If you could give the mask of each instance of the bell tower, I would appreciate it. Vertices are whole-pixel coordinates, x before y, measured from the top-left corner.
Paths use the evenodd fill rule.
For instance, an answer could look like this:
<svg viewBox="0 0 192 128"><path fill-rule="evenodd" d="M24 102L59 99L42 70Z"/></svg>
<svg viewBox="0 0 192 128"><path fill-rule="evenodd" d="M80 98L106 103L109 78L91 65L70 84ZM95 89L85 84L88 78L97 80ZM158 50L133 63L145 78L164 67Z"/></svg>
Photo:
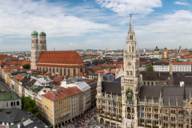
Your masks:
<svg viewBox="0 0 192 128"><path fill-rule="evenodd" d="M45 32L41 32L39 35L39 51L41 52L42 51L46 51L47 50L46 43L46 33Z"/></svg>
<svg viewBox="0 0 192 128"><path fill-rule="evenodd" d="M32 32L31 37L32 37L31 52L31 68L32 70L36 70L37 68L37 61L39 53L38 42L38 33L39 32L36 31Z"/></svg>
<svg viewBox="0 0 192 128"><path fill-rule="evenodd" d="M139 75L138 71L139 65L139 61L137 53L137 49L135 33L133 29L132 22L132 15L130 15L129 28L128 35L126 43L126 46L124 50L123 61L123 66L124 74L121 81L122 91L122 127L125 128L137 128L138 126L137 107L138 82Z"/></svg>

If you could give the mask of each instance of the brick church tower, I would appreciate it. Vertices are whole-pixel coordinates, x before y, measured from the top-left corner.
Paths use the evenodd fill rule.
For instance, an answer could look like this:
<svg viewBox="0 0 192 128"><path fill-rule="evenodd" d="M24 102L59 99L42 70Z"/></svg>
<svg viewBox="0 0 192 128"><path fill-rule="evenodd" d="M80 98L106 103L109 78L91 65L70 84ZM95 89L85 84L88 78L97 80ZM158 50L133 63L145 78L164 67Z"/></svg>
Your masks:
<svg viewBox="0 0 192 128"><path fill-rule="evenodd" d="M33 31L31 35L32 40L31 49L31 68L32 70L36 70L37 68L37 63L39 56L39 55L42 51L46 51L47 50L46 45L46 34L45 32L41 32L38 36L38 32L37 31ZM39 39L38 37L39 35Z"/></svg>

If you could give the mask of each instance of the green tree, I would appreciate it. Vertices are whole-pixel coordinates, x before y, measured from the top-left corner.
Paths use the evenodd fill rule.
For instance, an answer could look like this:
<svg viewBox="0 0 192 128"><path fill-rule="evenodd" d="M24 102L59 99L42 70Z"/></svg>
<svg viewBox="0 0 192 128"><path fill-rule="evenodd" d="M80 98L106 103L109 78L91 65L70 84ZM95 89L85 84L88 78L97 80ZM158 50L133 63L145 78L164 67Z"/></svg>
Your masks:
<svg viewBox="0 0 192 128"><path fill-rule="evenodd" d="M23 68L29 70L31 68L30 64L27 64L23 65Z"/></svg>
<svg viewBox="0 0 192 128"><path fill-rule="evenodd" d="M39 115L39 111L37 105L36 107L36 102L29 97L22 97L22 108L26 111L30 112L37 116Z"/></svg>
<svg viewBox="0 0 192 128"><path fill-rule="evenodd" d="M154 71L153 66L152 64L148 64L147 66L146 64L146 71L151 72L153 72Z"/></svg>

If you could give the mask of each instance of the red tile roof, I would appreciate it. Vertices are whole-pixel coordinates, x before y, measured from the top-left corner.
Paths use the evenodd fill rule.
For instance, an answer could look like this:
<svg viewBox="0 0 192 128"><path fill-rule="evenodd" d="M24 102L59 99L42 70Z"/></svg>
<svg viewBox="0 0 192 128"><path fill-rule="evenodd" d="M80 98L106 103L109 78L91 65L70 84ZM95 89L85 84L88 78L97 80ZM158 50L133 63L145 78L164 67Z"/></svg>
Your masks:
<svg viewBox="0 0 192 128"><path fill-rule="evenodd" d="M50 91L48 92L44 95L43 96L48 99L54 101L65 98L66 97L72 96L77 94L81 92L81 90L76 87L73 87L63 88L62 87L60 88L55 91Z"/></svg>
<svg viewBox="0 0 192 128"><path fill-rule="evenodd" d="M187 54L189 55L185 55L181 56L181 58L188 59L192 59L192 54Z"/></svg>
<svg viewBox="0 0 192 128"><path fill-rule="evenodd" d="M8 57L7 55L1 54L0 55L0 59L1 61Z"/></svg>
<svg viewBox="0 0 192 128"><path fill-rule="evenodd" d="M45 52L41 52L39 57L38 64L40 66L82 66L83 64L83 62L79 54L75 51L43 51Z"/></svg>
<svg viewBox="0 0 192 128"><path fill-rule="evenodd" d="M24 79L25 77L25 76L21 74L17 74L15 77L16 80L20 81Z"/></svg>
<svg viewBox="0 0 192 128"><path fill-rule="evenodd" d="M192 65L192 62L172 62L173 65Z"/></svg>

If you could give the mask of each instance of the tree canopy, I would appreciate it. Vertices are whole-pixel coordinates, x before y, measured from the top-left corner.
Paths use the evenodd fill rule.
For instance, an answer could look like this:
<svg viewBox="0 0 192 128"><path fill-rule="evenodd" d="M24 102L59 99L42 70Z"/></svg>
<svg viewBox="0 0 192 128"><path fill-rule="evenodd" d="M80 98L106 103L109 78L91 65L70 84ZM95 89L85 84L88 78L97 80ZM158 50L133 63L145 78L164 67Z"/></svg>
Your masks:
<svg viewBox="0 0 192 128"><path fill-rule="evenodd" d="M29 70L31 66L29 65L31 64L26 64L22 66L24 67L22 68Z"/></svg>
<svg viewBox="0 0 192 128"><path fill-rule="evenodd" d="M22 108L26 111L30 112L37 116L38 114L39 116L39 111L37 105L36 107L36 102L29 97L22 97Z"/></svg>
<svg viewBox="0 0 192 128"><path fill-rule="evenodd" d="M148 64L146 67L146 71L151 72L153 72L154 71L153 66L152 64Z"/></svg>

